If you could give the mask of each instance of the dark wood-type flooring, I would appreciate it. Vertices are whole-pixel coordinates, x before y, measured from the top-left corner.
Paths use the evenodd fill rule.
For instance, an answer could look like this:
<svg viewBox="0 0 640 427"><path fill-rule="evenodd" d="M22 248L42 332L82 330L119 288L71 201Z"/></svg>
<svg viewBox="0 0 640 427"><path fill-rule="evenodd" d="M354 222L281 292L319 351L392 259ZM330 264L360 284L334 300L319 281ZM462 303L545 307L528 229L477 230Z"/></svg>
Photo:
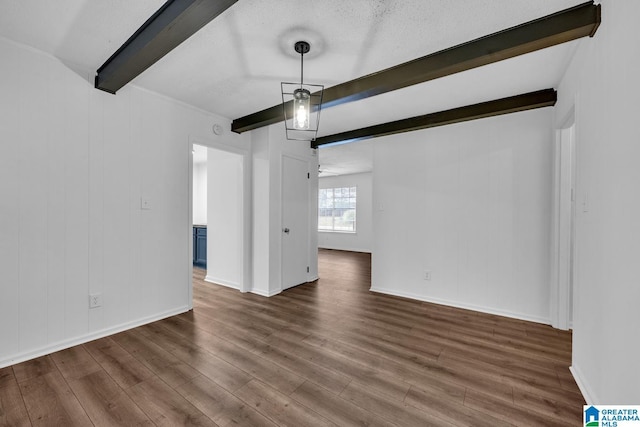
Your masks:
<svg viewBox="0 0 640 427"><path fill-rule="evenodd" d="M296 287L270 299L203 282L203 270L194 270L194 311L0 370L0 425L22 426L185 425L222 426L470 426L581 426L582 397L568 369L571 352L571 334L542 325L389 296L370 293L370 255L322 250L320 254L320 281Z"/></svg>

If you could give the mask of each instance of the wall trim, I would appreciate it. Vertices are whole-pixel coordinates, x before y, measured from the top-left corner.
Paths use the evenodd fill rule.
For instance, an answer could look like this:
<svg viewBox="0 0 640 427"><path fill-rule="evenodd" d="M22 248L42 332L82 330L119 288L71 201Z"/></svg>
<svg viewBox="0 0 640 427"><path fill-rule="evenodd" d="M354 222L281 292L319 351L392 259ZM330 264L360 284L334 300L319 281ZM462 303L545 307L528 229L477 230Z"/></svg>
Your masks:
<svg viewBox="0 0 640 427"><path fill-rule="evenodd" d="M595 398L595 394L592 389L589 385L581 371L578 366L574 364L568 368L573 376L573 377L577 384L579 389L583 396L586 402L586 404L590 405L597 404L599 401Z"/></svg>
<svg viewBox="0 0 640 427"><path fill-rule="evenodd" d="M341 251L354 252L363 253L367 253L371 254L373 250L367 249L358 248L344 247L333 247L330 245L319 245L318 248L320 249L324 249Z"/></svg>
<svg viewBox="0 0 640 427"><path fill-rule="evenodd" d="M113 327L103 329L87 334L58 342L33 350L22 352L4 359L0 359L0 368L2 368L20 363L72 347L86 343L91 341L109 336L170 317L190 311L189 307L185 305L175 309L170 310L157 314L121 324Z"/></svg>
<svg viewBox="0 0 640 427"><path fill-rule="evenodd" d="M231 288L236 290L240 290L240 285L237 283L219 279L209 275L207 275L204 279L206 282L226 287Z"/></svg>
<svg viewBox="0 0 640 427"><path fill-rule="evenodd" d="M458 308L496 315L548 325L550 325L550 319L536 316L532 316L521 313L517 313L513 312L468 304L442 299L429 297L407 292L400 292L390 289L375 287L371 286L370 291L385 294L407 298Z"/></svg>
<svg viewBox="0 0 640 427"><path fill-rule="evenodd" d="M250 291L251 293L259 295L265 297L271 297L276 295L282 292L280 289L272 291L267 291L258 289L254 289Z"/></svg>

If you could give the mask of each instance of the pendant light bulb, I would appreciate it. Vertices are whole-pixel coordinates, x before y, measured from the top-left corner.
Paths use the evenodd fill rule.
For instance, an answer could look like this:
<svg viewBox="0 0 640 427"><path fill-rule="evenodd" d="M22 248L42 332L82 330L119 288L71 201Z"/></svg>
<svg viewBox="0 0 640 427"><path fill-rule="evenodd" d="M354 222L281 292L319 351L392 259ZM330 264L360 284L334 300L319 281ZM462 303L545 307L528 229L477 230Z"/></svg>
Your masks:
<svg viewBox="0 0 640 427"><path fill-rule="evenodd" d="M310 114L310 101L311 95L308 90L299 88L294 91L293 100L293 128L300 130L309 130Z"/></svg>

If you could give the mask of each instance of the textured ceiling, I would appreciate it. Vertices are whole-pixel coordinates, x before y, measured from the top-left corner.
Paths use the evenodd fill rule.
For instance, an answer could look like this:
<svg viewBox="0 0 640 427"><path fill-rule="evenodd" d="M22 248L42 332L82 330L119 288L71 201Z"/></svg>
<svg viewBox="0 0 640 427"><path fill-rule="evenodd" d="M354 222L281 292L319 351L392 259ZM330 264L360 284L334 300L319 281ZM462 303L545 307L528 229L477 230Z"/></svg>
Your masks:
<svg viewBox="0 0 640 427"><path fill-rule="evenodd" d="M161 0L59 0L52 1L34 0L0 0L0 35L54 55L63 61L89 69L94 71L119 48L165 1Z"/></svg>
<svg viewBox="0 0 640 427"><path fill-rule="evenodd" d="M366 140L341 145L327 146L320 147L318 150L319 164L319 176L324 177L369 172L373 171L373 140Z"/></svg>
<svg viewBox="0 0 640 427"><path fill-rule="evenodd" d="M299 80L299 56L293 49L294 42L301 39L311 42L311 52L305 56L305 81L332 86L368 74L552 13L582 2L574 0L489 0L485 1L417 0L281 0L277 1L239 0L236 4L134 81L138 85L161 92L174 98L185 99L202 108L230 118L237 118L274 105L281 101L279 82Z"/></svg>
<svg viewBox="0 0 640 427"><path fill-rule="evenodd" d="M311 52L305 56L305 82L331 86L583 3L583 0L280 0L240 0L221 15L138 77L132 83L226 117L234 119L277 104L281 101L280 82L299 80L299 57L293 50L293 42L303 39L311 42ZM556 86L577 41L364 100L323 110L319 135L323 135L488 100ZM160 0L0 0L0 35L50 53L71 66L94 71L165 2Z"/></svg>

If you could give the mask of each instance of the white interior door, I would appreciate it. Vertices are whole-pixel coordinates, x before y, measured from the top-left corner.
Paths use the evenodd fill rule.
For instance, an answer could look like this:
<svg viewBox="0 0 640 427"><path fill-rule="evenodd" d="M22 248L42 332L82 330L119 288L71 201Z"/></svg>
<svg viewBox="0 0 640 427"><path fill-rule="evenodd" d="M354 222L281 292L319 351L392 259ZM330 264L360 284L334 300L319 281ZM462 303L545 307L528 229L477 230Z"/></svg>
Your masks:
<svg viewBox="0 0 640 427"><path fill-rule="evenodd" d="M282 168L282 290L307 282L309 251L309 191L308 162L283 155Z"/></svg>

